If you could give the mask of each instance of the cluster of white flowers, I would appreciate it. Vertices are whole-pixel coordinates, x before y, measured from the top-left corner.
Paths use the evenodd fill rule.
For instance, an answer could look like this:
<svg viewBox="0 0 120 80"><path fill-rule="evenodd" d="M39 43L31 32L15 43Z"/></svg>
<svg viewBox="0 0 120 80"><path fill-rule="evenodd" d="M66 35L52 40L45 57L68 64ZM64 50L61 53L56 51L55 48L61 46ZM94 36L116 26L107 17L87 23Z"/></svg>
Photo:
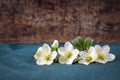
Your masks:
<svg viewBox="0 0 120 80"><path fill-rule="evenodd" d="M104 64L115 59L115 55L110 53L109 54L110 48L108 45L105 45L102 47L98 45L95 45L93 48L92 46L87 50L89 51L80 51L77 49L75 49L71 42L65 42L64 46L63 47L59 47L59 42L56 40L55 39L53 43L50 47L48 44L44 43L42 47L39 47L34 56L35 59L37 64L40 65L49 65L53 63L56 58L58 58L58 62L61 64L66 64L71 65L76 59L79 64L83 64L88 65L93 62L103 63Z"/></svg>

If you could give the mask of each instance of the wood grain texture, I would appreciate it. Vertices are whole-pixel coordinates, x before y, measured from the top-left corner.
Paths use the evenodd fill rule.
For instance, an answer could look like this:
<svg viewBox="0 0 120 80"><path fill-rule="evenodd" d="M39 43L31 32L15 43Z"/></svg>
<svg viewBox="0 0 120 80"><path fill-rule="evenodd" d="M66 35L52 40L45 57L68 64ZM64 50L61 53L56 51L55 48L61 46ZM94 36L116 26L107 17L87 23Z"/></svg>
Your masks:
<svg viewBox="0 0 120 80"><path fill-rule="evenodd" d="M0 43L33 43L46 42L50 42L54 40L55 39L59 40L61 42L69 41L76 37L76 36L80 36L84 38L89 37L93 39L97 42L120 42L120 0L0 0Z"/></svg>

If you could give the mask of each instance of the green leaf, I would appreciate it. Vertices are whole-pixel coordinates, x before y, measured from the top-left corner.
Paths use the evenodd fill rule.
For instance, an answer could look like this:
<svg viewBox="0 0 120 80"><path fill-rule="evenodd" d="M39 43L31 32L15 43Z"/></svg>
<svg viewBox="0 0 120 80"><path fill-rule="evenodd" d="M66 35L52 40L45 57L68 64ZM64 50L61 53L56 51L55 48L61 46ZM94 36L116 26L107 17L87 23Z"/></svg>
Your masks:
<svg viewBox="0 0 120 80"><path fill-rule="evenodd" d="M77 37L70 42L73 44L74 48L79 50L83 50L83 46L84 42L82 38L79 36Z"/></svg>
<svg viewBox="0 0 120 80"><path fill-rule="evenodd" d="M88 51L88 50L93 43L93 40L90 38L86 38L84 42L84 49Z"/></svg>

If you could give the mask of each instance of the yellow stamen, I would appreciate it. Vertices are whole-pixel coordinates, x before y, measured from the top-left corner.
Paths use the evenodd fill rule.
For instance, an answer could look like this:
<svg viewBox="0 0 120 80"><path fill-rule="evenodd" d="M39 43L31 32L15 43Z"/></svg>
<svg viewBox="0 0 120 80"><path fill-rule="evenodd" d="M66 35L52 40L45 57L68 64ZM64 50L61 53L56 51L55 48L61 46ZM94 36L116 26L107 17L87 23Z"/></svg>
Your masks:
<svg viewBox="0 0 120 80"><path fill-rule="evenodd" d="M49 61L51 57L51 55L49 54L44 56L45 60Z"/></svg>
<svg viewBox="0 0 120 80"><path fill-rule="evenodd" d="M67 58L70 58L72 55L72 53L67 51L65 54L66 59Z"/></svg>
<svg viewBox="0 0 120 80"><path fill-rule="evenodd" d="M99 54L98 55L98 59L103 60L105 59L105 54L101 53Z"/></svg>
<svg viewBox="0 0 120 80"><path fill-rule="evenodd" d="M91 56L87 56L86 59L87 62L89 62L93 59L92 58Z"/></svg>

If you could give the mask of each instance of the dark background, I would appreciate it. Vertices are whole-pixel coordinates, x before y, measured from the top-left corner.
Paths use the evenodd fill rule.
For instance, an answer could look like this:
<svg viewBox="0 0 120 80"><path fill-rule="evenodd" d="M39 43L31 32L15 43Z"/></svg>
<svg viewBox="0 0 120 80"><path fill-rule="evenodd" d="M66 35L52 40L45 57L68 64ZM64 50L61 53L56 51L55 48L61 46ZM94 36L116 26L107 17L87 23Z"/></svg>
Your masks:
<svg viewBox="0 0 120 80"><path fill-rule="evenodd" d="M84 38L89 37L93 39L97 42L120 42L120 0L0 0L0 43L33 43L46 42L50 42L54 40L54 39L58 39L61 42L69 41L76 37L76 36L80 36Z"/></svg>

